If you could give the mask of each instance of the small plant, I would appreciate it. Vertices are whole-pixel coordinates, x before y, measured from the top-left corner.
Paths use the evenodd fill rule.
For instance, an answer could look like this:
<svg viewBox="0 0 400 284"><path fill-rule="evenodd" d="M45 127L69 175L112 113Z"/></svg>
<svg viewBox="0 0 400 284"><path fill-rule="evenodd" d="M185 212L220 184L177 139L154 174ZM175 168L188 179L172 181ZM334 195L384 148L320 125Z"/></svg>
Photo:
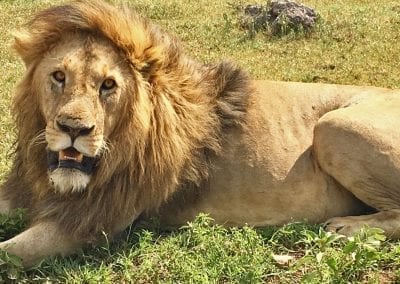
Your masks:
<svg viewBox="0 0 400 284"><path fill-rule="evenodd" d="M362 228L361 231L352 237L345 237L334 233L326 232L321 229L318 234L307 232L304 242L310 245L306 251L306 256L299 260L298 267L310 264L313 268L303 276L303 281L312 282L318 281L339 283L350 281L356 281L362 278L364 274L369 271L377 270L382 253L379 250L385 238L381 229L371 228Z"/></svg>
<svg viewBox="0 0 400 284"><path fill-rule="evenodd" d="M7 215L3 214L0 214L0 240L2 241L7 239L13 236L22 231L26 224L25 215L25 210L21 209L17 209ZM6 282L15 281L26 275L24 274L21 260L16 256L7 253L7 252L0 250L0 282Z"/></svg>
<svg viewBox="0 0 400 284"><path fill-rule="evenodd" d="M8 254L7 252L0 250L0 282L3 283L14 281L18 280L26 276L24 271L23 268L21 259L16 256Z"/></svg>
<svg viewBox="0 0 400 284"><path fill-rule="evenodd" d="M2 241L10 238L20 232L24 229L26 225L26 221L25 217L26 213L26 210L22 209L17 209L15 210L14 210L8 214L0 214L0 241Z"/></svg>

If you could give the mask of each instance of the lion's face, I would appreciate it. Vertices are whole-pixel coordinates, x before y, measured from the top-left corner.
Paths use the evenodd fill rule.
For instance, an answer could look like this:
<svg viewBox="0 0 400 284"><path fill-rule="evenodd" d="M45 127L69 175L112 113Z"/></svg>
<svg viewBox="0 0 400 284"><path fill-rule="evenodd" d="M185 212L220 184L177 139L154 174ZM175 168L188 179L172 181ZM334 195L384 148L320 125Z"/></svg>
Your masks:
<svg viewBox="0 0 400 284"><path fill-rule="evenodd" d="M48 167L49 179L54 188L61 193L84 190L89 183L97 163L106 149L108 138L117 124L125 103L124 93L131 82L128 66L115 48L108 41L84 34L68 35L54 47L41 61L36 68L33 79L33 84L38 95L39 107L46 123L45 135L47 144Z"/></svg>

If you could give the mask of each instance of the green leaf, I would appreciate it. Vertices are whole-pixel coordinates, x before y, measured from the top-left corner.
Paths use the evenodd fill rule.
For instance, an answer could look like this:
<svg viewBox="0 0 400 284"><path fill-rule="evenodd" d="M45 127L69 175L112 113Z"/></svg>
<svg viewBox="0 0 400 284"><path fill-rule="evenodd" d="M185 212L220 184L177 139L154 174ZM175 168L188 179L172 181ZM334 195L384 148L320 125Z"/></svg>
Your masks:
<svg viewBox="0 0 400 284"><path fill-rule="evenodd" d="M326 263L332 270L337 271L337 263L336 259L335 259L332 257L331 257L327 259L326 262Z"/></svg>
<svg viewBox="0 0 400 284"><path fill-rule="evenodd" d="M357 244L354 242L351 241L349 242L344 246L343 251L346 254L350 254L356 250L357 248Z"/></svg>

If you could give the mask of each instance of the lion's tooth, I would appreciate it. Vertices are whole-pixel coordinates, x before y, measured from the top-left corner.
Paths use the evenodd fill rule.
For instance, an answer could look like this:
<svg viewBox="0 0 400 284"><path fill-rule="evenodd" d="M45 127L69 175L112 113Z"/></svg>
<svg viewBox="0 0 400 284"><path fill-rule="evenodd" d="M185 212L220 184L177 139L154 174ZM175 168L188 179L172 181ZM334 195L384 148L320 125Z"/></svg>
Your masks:
<svg viewBox="0 0 400 284"><path fill-rule="evenodd" d="M83 161L83 154L79 152L79 153L76 157L76 161L80 163Z"/></svg>
<svg viewBox="0 0 400 284"><path fill-rule="evenodd" d="M68 161L66 160L75 161L79 163L80 163L83 161L84 155L74 149L73 150L69 149L67 149L59 151L59 161Z"/></svg>
<svg viewBox="0 0 400 284"><path fill-rule="evenodd" d="M65 160L65 155L63 150L62 150L60 151L59 152L59 156L58 154L59 161L64 160Z"/></svg>

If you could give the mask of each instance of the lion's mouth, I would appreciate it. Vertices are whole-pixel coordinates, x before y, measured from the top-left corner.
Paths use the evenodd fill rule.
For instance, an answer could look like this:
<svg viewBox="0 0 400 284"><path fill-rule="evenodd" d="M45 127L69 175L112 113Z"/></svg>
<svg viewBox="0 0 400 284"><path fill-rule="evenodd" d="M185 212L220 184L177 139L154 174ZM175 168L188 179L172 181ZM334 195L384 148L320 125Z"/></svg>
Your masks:
<svg viewBox="0 0 400 284"><path fill-rule="evenodd" d="M83 172L87 174L91 174L95 168L97 160L96 158L84 156L83 154L72 147L56 152L48 150L47 156L48 160L48 167L51 172L59 168L63 168L76 169Z"/></svg>

